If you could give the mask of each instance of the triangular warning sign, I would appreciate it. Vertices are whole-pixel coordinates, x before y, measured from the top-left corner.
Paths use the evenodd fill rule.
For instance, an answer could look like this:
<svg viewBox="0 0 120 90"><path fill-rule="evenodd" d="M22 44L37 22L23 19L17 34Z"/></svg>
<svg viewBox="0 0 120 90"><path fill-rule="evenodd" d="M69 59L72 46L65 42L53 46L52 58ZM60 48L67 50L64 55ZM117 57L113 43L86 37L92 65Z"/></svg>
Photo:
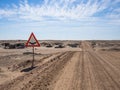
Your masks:
<svg viewBox="0 0 120 90"><path fill-rule="evenodd" d="M26 44L26 47L40 47L40 44L36 38L33 32L32 32Z"/></svg>

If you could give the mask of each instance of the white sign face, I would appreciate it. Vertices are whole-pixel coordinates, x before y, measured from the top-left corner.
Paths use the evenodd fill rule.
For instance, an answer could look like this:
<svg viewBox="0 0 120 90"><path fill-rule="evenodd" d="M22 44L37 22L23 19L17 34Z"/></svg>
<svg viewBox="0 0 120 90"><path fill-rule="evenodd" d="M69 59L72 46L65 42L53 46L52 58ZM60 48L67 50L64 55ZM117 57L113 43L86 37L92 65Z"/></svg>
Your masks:
<svg viewBox="0 0 120 90"><path fill-rule="evenodd" d="M36 44L36 41L34 37L32 36L29 42L31 44Z"/></svg>

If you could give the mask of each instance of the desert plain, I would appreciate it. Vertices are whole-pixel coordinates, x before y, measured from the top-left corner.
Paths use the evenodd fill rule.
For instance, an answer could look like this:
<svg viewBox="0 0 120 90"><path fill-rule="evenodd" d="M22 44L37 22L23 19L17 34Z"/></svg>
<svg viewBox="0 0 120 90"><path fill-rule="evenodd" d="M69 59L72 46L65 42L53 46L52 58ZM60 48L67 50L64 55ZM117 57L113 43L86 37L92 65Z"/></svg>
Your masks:
<svg viewBox="0 0 120 90"><path fill-rule="evenodd" d="M5 49L2 45L2 43L15 43L19 41L10 40L10 41L6 40L6 41L2 40L1 42L0 40L0 90L120 90L120 40L86 40L82 41L64 40L66 41L58 40L52 40L40 41L41 45L40 47L35 47L35 51L34 56L35 54L34 68L31 68L32 56L32 48L30 47L19 49ZM22 42L24 43L27 42L22 40L18 42ZM57 47L58 44L62 45L62 47Z"/></svg>

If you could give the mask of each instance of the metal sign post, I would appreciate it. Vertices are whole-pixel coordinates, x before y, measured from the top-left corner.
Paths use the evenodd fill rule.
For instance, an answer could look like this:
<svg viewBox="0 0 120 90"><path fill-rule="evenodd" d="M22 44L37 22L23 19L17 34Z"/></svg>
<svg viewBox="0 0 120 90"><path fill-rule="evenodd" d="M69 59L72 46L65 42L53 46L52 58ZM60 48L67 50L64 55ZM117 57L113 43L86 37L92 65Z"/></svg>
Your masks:
<svg viewBox="0 0 120 90"><path fill-rule="evenodd" d="M35 67L34 66L34 59L35 61L34 56L34 46L33 49L33 58L31 68Z"/></svg>

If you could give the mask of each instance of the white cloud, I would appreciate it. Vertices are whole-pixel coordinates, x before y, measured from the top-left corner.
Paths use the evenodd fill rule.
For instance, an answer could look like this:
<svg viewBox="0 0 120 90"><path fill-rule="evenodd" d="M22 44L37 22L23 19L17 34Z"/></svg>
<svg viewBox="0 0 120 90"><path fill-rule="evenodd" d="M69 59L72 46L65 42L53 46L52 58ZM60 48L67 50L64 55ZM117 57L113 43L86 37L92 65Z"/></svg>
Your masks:
<svg viewBox="0 0 120 90"><path fill-rule="evenodd" d="M0 15L3 17L8 17L16 14L16 12L11 10L0 10Z"/></svg>
<svg viewBox="0 0 120 90"><path fill-rule="evenodd" d="M83 3L84 1L85 0L81 0L81 2L76 3L77 0L59 0L61 1L55 0L44 0L44 3L41 5L38 4L34 6L29 4L27 0L26 0L23 2L21 1L19 5L20 6L17 6L13 4L13 7L9 9L0 9L0 17L3 18L13 19L17 18L15 19L30 20L35 20L39 21L49 19L55 19L59 20L74 19L72 20L76 19L77 21L77 19L93 17L94 14L98 12L100 12L109 7L111 3L111 2L111 0L100 0L102 1L96 0L93 3L93 0L88 0L88 2L87 3ZM106 16L112 17L116 14L113 13L108 14L110 15L107 14ZM113 1L112 2L114 2L114 4L120 0L115 0ZM119 10L120 9L116 10L119 11Z"/></svg>

